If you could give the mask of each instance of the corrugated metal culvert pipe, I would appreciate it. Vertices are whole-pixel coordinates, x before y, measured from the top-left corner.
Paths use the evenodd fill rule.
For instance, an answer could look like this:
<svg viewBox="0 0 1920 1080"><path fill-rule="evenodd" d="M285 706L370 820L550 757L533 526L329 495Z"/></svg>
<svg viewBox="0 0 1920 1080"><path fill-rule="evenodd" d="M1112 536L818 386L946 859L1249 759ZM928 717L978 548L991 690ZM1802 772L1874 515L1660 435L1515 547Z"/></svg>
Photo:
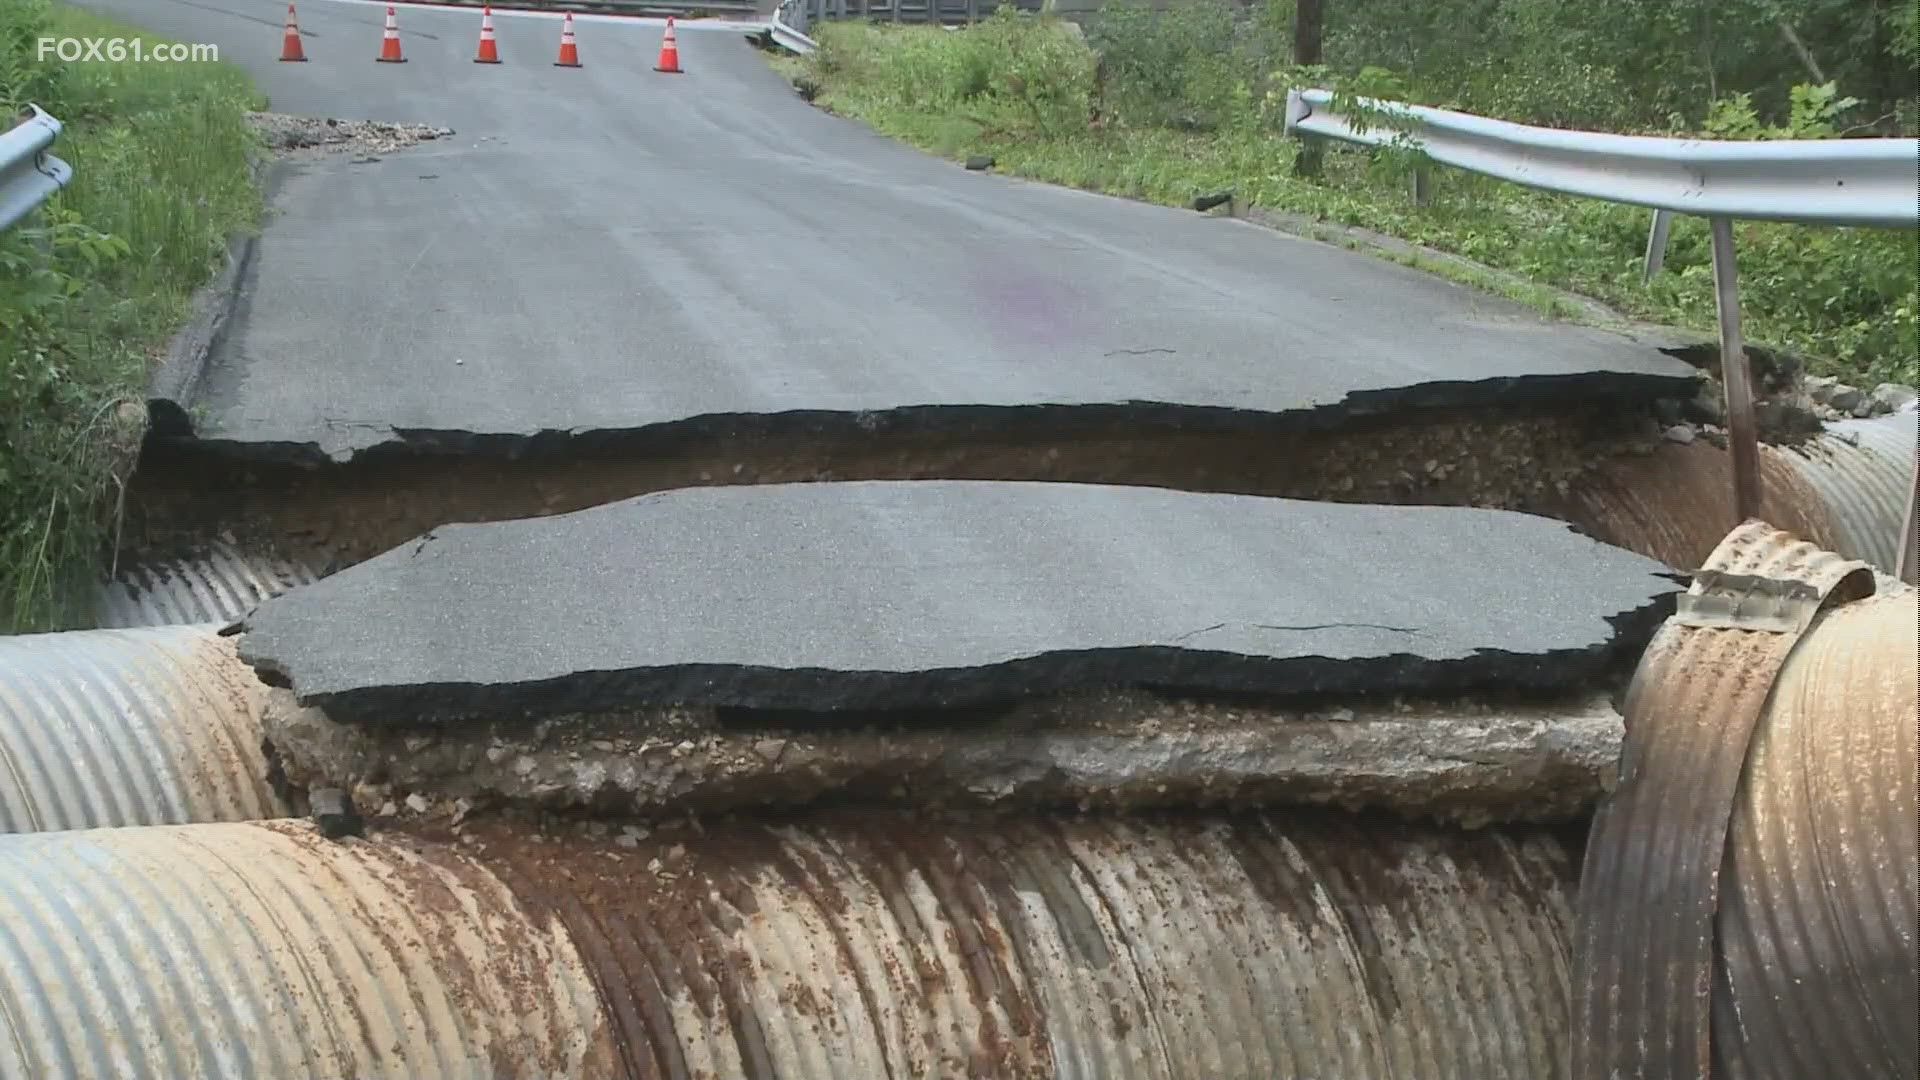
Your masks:
<svg viewBox="0 0 1920 1080"><path fill-rule="evenodd" d="M0 836L0 1077L40 1080L240 1080L415 1080L607 1076L607 1029L586 974L564 931L531 919L492 875L448 850L430 848L417 853L404 843L332 844L298 822L127 828Z"/></svg>
<svg viewBox="0 0 1920 1080"><path fill-rule="evenodd" d="M1716 1076L1778 1080L1825 1075L1872 1080L1908 1080L1920 1074L1920 854L1920 806L1916 806L1916 776L1920 771L1920 603L1913 588L1893 585L1877 597L1834 610L1799 645L1782 670L1756 732L1731 820L1718 923L1722 964L1713 1011Z"/></svg>
<svg viewBox="0 0 1920 1080"><path fill-rule="evenodd" d="M1920 602L1914 589L1755 521L1728 535L1645 655L1626 706L1628 736L1620 785L1598 814L1583 871L1577 941L1573 1080L1637 1077L1791 1080L1827 1075L1857 1080L1912 1080L1920 1068L1920 961L1915 938L1920 905L1920 804Z"/></svg>
<svg viewBox="0 0 1920 1080"><path fill-rule="evenodd" d="M1826 435L1801 447L1777 450L1818 498L1829 531L1807 537L1844 557L1860 559L1888 574L1896 573L1900 539L1920 436L1920 413L1911 407L1885 417L1841 421L1829 425Z"/></svg>
<svg viewBox="0 0 1920 1080"><path fill-rule="evenodd" d="M261 602L318 578L313 569L299 562L244 552L225 544L213 544L201 556L138 562L121 568L102 586L97 607L99 627L117 628L233 622L243 617Z"/></svg>
<svg viewBox="0 0 1920 1080"><path fill-rule="evenodd" d="M19 835L0 839L0 1077L99 1077L453 1080L595 1077L774 1080L971 1078L1541 1080L1558 1075L1566 1038L1567 945L1573 866L1562 846L1542 834L1367 832L1336 816L1020 820L868 814L755 826L544 837L468 822L457 844L392 833L330 842L302 822L219 824Z"/></svg>
<svg viewBox="0 0 1920 1080"><path fill-rule="evenodd" d="M236 655L231 639L220 638L210 626L173 627L0 636L0 833L277 818L295 812L269 783L260 721L265 689Z"/></svg>
<svg viewBox="0 0 1920 1080"><path fill-rule="evenodd" d="M1843 557L1862 560L1890 575L1895 572L1916 453L1920 415L1911 408L1886 417L1830 423L1825 433L1798 447L1761 446L1762 518ZM1705 563L1734 520L1729 454L1703 441L1683 445L1668 444L1648 456L1620 459L1603 465L1550 511L1578 524L1596 538L1689 571Z"/></svg>

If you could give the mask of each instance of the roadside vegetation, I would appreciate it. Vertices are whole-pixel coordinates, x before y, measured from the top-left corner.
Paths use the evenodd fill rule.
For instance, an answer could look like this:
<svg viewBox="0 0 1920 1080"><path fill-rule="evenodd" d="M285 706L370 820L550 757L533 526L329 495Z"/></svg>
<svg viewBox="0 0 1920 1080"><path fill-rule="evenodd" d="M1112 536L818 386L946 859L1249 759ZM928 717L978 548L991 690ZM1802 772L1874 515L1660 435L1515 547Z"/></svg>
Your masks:
<svg viewBox="0 0 1920 1080"><path fill-rule="evenodd" d="M97 573L116 526L123 481L131 470L145 422L144 395L149 365L187 315L191 293L221 266L229 236L255 227L260 203L251 168L257 144L244 119L257 94L239 69L216 63L61 62L38 58L41 37L157 39L140 30L42 0L0 0L0 103L9 117L36 103L66 125L54 152L76 169L72 184L0 238L0 631L23 632L66 626Z"/></svg>
<svg viewBox="0 0 1920 1080"><path fill-rule="evenodd" d="M1710 333L1715 321L1707 224L1676 218L1664 273L1643 287L1640 273L1651 212L1535 192L1447 169L1435 169L1429 206L1413 205L1410 153L1329 145L1315 167L1281 131L1287 89L1303 85L1556 127L1730 139L1818 138L1915 133L1915 0L1299 0L1320 9L1320 63L1296 64L1295 0L1178 0L1157 10L1142 0L1117 0L1075 25L1006 9L968 30L840 22L815 27L821 49L810 58L776 61L815 103L944 156L993 156L999 169L1031 178L1174 205L1231 190L1243 205L1374 231L1489 266L1533 284L1500 289L1558 315L1572 313L1555 289L1590 296L1627 315ZM1916 232L1738 224L1743 311L1749 339L1806 356L1813 371L1856 384L1917 383ZM1456 264L1404 255L1400 258L1485 287L1490 276Z"/></svg>

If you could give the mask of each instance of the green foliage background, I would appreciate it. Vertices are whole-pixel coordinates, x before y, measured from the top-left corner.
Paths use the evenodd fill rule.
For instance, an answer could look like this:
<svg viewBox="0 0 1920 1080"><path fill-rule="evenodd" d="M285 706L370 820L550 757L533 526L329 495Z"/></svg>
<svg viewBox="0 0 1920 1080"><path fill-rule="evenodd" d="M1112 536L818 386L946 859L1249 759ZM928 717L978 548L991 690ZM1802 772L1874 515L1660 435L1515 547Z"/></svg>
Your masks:
<svg viewBox="0 0 1920 1080"><path fill-rule="evenodd" d="M1699 219L1676 220L1665 272L1647 287L1639 279L1650 214L1640 210L1543 194L1450 170L1436 174L1432 205L1416 209L1409 196L1409 154L1330 146L1318 180L1295 177L1297 143L1280 135L1286 89L1306 84L1550 126L1739 139L1915 134L1915 0L1324 0L1324 65L1292 66L1293 0L1191 0L1163 5L1117 0L1073 26L1007 9L967 31L845 23L819 26L820 52L786 67L822 105L948 156L990 153L1007 172L1174 205L1227 188L1249 204L1388 234L1606 302L1626 314L1710 332L1715 322L1707 228ZM1809 355L1813 369L1859 383L1916 382L1916 274L1920 259L1914 230L1838 229L1741 222L1737 228L1746 330L1754 340ZM1521 298L1564 311L1545 288Z"/></svg>
<svg viewBox="0 0 1920 1080"><path fill-rule="evenodd" d="M0 0L0 107L11 117L32 101L66 125L54 151L76 169L74 181L22 224L0 235L0 631L58 629L75 621L113 530L121 485L133 464L144 422L144 391L150 359L184 318L192 292L221 265L228 236L254 227L260 205L250 166L258 144L244 120L256 92L238 69L211 63L61 63L37 58L40 37L147 38L152 35L43 0Z"/></svg>

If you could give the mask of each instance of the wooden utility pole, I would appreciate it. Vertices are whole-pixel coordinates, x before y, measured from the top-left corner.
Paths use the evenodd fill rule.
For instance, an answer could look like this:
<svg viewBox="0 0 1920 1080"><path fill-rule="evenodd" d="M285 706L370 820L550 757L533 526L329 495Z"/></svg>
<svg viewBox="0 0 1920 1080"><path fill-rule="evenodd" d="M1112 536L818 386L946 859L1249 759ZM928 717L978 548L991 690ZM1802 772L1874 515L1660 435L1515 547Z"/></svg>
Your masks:
<svg viewBox="0 0 1920 1080"><path fill-rule="evenodd" d="M1318 65L1323 62L1323 0L1295 0L1292 29L1292 48L1294 65L1302 67ZM1318 139L1302 138L1297 151L1294 172L1297 177L1318 177L1321 172L1323 147Z"/></svg>

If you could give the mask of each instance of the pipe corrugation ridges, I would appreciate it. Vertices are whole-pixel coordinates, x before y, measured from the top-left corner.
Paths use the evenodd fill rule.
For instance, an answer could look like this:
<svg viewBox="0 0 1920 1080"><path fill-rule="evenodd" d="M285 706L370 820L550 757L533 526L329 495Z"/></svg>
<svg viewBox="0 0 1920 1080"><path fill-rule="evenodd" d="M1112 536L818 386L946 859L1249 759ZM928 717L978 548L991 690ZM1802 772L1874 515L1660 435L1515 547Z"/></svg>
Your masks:
<svg viewBox="0 0 1920 1080"><path fill-rule="evenodd" d="M1714 1004L1716 1075L1772 1080L1828 1075L1871 1080L1909 1080L1920 1071L1920 964L1916 964L1915 916L1920 907L1920 808L1916 808L1917 730L1920 726L1920 677L1916 677L1915 640L1920 614L1914 589L1895 584L1871 599L1838 608L1812 629L1784 666L1756 733L1743 787L1732 816L1718 924L1722 961Z"/></svg>
<svg viewBox="0 0 1920 1080"><path fill-rule="evenodd" d="M1912 409L1886 417L1831 423L1825 432L1800 447L1762 445L1760 457L1762 496L1759 518L1841 554L1893 572L1916 451L1916 414ZM1555 515L1573 520L1602 540L1690 571L1703 564L1734 521L1730 459L1725 451L1700 440L1688 445L1664 444L1653 453L1605 462L1552 508Z"/></svg>
<svg viewBox="0 0 1920 1080"><path fill-rule="evenodd" d="M1709 558L1703 570L1725 574L1750 576L1785 582L1804 582L1824 598L1844 585L1861 590L1859 596L1872 595L1874 578L1869 567L1861 566L1855 557L1822 548L1817 543L1760 520L1752 520L1729 532ZM1695 597L1708 591L1708 583L1697 579L1688 590Z"/></svg>
<svg viewBox="0 0 1920 1080"><path fill-rule="evenodd" d="M1834 533L1831 544L1840 554L1860 559L1890 573L1894 572L1920 435L1920 414L1911 408L1884 417L1830 423L1827 433L1803 449L1771 451L1791 464L1805 482L1817 492Z"/></svg>
<svg viewBox="0 0 1920 1080"><path fill-rule="evenodd" d="M1645 652L1628 692L1625 710L1628 735L1618 789L1597 814L1585 858L1576 943L1581 959L1574 990L1573 1080L1592 1080L1631 1075L1696 1075L1713 1054L1716 890L1721 887L1730 817L1739 798L1745 761L1782 667L1791 656L1802 631L1781 632L1777 621L1755 630L1734 619L1690 626L1685 601ZM1874 580L1869 568L1760 521L1749 521L1725 536L1688 592L1690 598L1751 587L1737 580L1745 576L1803 588L1800 612L1816 618L1821 610L1873 594ZM1729 585L1707 574L1737 576Z"/></svg>
<svg viewBox="0 0 1920 1080"><path fill-rule="evenodd" d="M551 910L569 929L605 994L629 1075L819 1080L872 1076L1201 1080L1295 1076L1536 1080L1557 1074L1566 1039L1566 931L1574 871L1565 850L1540 835L1363 831L1333 815L1183 819L1025 818L938 824L900 813L717 831L627 847L623 862L601 861L598 849L488 841L483 856L532 908Z"/></svg>
<svg viewBox="0 0 1920 1080"><path fill-rule="evenodd" d="M322 839L301 822L190 825L0 837L0 1026L0 1076L71 1080L269 1077L275 1080L478 1080L495 1077L588 1079L613 1075L605 1019L564 931L531 921L494 877L449 849L390 844L338 844Z"/></svg>
<svg viewBox="0 0 1920 1080"><path fill-rule="evenodd" d="M0 837L0 1025L0 1075L68 1078L266 1076L281 1080L659 1077L824 1080L873 1077L1158 1080L1337 1076L1347 1080L1534 1080L1556 1074L1565 1039L1566 930L1574 867L1548 834L1361 829L1339 815L944 821L905 813L814 817L777 827L739 825L664 836L545 836L469 821L458 845L398 831L330 842L306 822L230 823Z"/></svg>
<svg viewBox="0 0 1920 1080"><path fill-rule="evenodd" d="M0 831L9 833L276 818L293 812L269 784L260 721L265 689L235 655L233 644L205 625L157 628L83 631L0 637Z"/></svg>
<svg viewBox="0 0 1920 1080"><path fill-rule="evenodd" d="M1736 521L1728 453L1703 441L1685 445L1665 444L1649 455L1624 457L1604 463L1556 506L1554 515L1572 520L1601 540L1690 572L1703 564ZM1778 447L1762 445L1759 463L1763 497L1758 516L1792 533L1829 543L1833 530L1827 525L1822 499Z"/></svg>
<svg viewBox="0 0 1920 1080"><path fill-rule="evenodd" d="M101 627L119 628L208 623L230 623L243 617L261 602L318 578L310 568L294 562L242 553L225 544L215 544L202 557L169 559L123 567L102 589L98 609Z"/></svg>

